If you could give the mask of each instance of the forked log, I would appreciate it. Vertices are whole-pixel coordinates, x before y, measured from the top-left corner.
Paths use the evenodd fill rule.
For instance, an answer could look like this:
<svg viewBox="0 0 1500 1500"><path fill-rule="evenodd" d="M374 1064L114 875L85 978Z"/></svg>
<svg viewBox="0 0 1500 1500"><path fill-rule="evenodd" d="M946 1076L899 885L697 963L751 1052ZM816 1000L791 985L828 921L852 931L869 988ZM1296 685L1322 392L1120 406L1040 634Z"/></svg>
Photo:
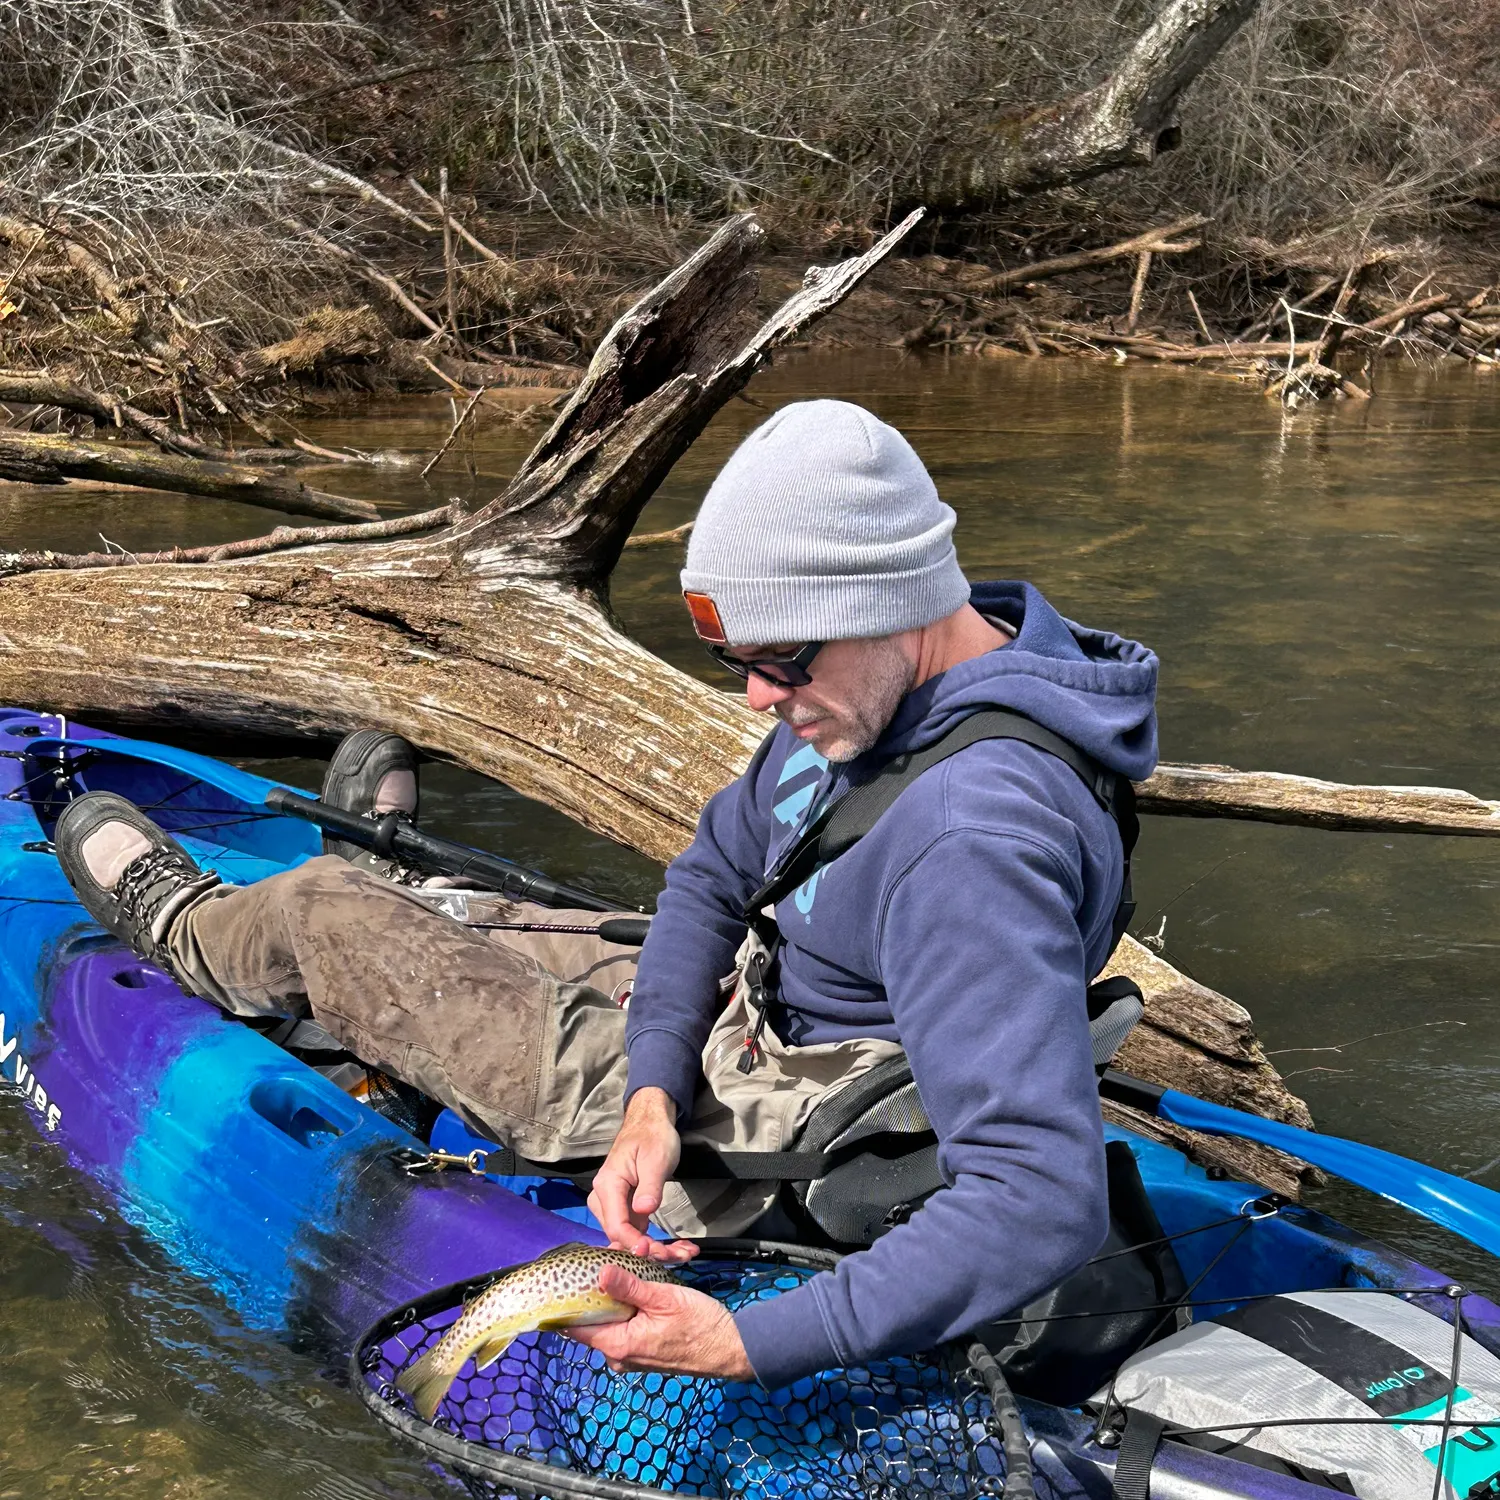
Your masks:
<svg viewBox="0 0 1500 1500"><path fill-rule="evenodd" d="M429 752L473 767L662 862L688 843L705 799L743 769L767 727L744 703L674 669L621 632L608 606L608 578L644 504L676 459L774 351L835 305L910 230L915 214L863 256L818 272L758 329L751 323L761 228L748 214L732 221L616 323L556 421L500 497L435 534L382 542L300 547L220 562L32 572L0 579L0 699L129 722L324 740L371 722L402 733ZM1122 1060L1145 1076L1302 1123L1308 1116L1263 1055L1244 1011L1128 942L1118 960L1147 990L1147 1017ZM1290 1192L1296 1170L1269 1156L1204 1144L1204 1155Z"/></svg>

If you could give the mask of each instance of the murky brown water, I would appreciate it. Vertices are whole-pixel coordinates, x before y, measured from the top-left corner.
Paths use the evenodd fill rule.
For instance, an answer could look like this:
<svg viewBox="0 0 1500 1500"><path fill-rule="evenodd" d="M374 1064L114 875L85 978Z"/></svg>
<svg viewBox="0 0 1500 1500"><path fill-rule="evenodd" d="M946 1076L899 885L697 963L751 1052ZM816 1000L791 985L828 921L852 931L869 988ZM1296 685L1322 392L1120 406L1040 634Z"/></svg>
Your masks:
<svg viewBox="0 0 1500 1500"><path fill-rule="evenodd" d="M1031 578L1069 615L1140 637L1161 653L1164 756L1362 781L1451 785L1500 798L1495 746L1500 728L1500 382L1493 374L1388 372L1379 401L1287 418L1236 383L1200 373L1032 361L923 363L864 353L799 358L756 382L751 394L768 407L811 394L858 398L907 431L960 516L959 553L972 576ZM1164 913L1169 958L1252 1008L1264 1040L1328 1132L1349 1134L1500 1186L1500 982L1495 973L1500 844L1149 819L1139 859L1140 930L1155 931ZM36 1142L18 1104L0 1098L0 1498L48 1493L191 1497L378 1496L443 1494L442 1485L368 1426L355 1402L299 1355L245 1332ZM435 766L428 771L429 825L640 899L654 888L651 866L464 772ZM100 532L129 549L224 540L269 529L267 513L213 502L33 493L0 498L0 546L94 547ZM424 484L406 470L324 477L407 510L459 493L489 496L535 435L491 425ZM689 671L708 672L676 599L675 549L628 553L615 583L618 608L642 640ZM688 519L718 463L765 411L736 402L677 469L640 523L650 531ZM309 429L320 441L428 453L447 429L445 402L380 409ZM1335 1209L1466 1275L1484 1271L1439 1235L1334 1189Z"/></svg>

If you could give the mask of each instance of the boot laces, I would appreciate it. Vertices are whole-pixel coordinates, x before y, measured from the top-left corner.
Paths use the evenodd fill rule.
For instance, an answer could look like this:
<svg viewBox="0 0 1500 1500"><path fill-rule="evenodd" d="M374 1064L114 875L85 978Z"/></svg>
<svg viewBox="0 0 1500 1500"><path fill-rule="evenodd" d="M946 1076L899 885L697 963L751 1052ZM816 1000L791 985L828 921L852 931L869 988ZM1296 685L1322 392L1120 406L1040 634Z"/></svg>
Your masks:
<svg viewBox="0 0 1500 1500"><path fill-rule="evenodd" d="M128 927L132 938L149 937L152 922L164 899L186 881L199 879L204 874L184 852L165 844L157 844L131 862L122 874L112 893L122 920Z"/></svg>

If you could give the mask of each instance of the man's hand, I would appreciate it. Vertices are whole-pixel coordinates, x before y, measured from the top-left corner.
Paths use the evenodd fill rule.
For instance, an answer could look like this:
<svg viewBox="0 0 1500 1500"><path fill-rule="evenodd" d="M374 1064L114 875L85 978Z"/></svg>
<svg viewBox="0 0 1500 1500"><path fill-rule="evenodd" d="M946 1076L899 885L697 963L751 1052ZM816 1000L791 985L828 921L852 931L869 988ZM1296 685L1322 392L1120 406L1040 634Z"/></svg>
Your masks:
<svg viewBox="0 0 1500 1500"><path fill-rule="evenodd" d="M608 1295L639 1310L624 1323L566 1329L567 1335L605 1354L612 1371L658 1371L749 1382L756 1378L731 1314L717 1300L688 1287L643 1281L622 1267L608 1265L600 1271L599 1286Z"/></svg>
<svg viewBox="0 0 1500 1500"><path fill-rule="evenodd" d="M670 1096L660 1088L649 1087L638 1090L631 1098L620 1129L606 1159L596 1174L587 1205L606 1233L612 1246L662 1261L684 1261L697 1254L697 1247L685 1240L667 1244L650 1238L644 1233L650 1216L660 1207L665 1183L678 1164L682 1144L676 1127L676 1107Z"/></svg>

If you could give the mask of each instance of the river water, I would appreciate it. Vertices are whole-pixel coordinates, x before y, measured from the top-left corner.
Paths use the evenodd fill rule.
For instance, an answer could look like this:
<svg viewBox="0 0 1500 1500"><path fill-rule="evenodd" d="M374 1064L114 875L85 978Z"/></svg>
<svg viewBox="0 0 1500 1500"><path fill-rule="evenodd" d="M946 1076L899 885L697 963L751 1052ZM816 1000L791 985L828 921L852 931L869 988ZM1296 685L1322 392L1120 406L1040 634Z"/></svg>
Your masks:
<svg viewBox="0 0 1500 1500"><path fill-rule="evenodd" d="M1499 798L1500 382L1486 372L1388 370L1376 402L1285 416L1244 385L1208 373L1063 361L917 361L866 352L801 355L758 379L679 465L643 517L642 531L686 521L733 443L778 404L818 394L860 400L907 432L959 516L958 551L970 576L1031 579L1069 616L1146 640L1161 655L1162 756L1366 782L1455 786ZM1139 932L1163 931L1170 960L1251 1008L1266 1046L1326 1132L1351 1135L1500 1187L1499 842L1333 833L1213 821L1146 819L1138 860ZM0 1498L53 1494L237 1500L451 1493L368 1422L353 1398L311 1360L251 1331L119 1218L103 1197L33 1133L22 1104L0 1096ZM660 874L652 865L471 774L435 765L424 771L428 826L642 901ZM132 550L233 539L269 529L266 513L218 502L31 491L0 497L0 544L86 551L103 536ZM349 471L319 481L406 511L457 493L485 499L517 464L537 432L494 420L479 427L425 484L411 470ZM689 671L712 676L676 597L677 548L630 551L615 578L615 604L651 648ZM428 454L448 429L446 402L386 405L307 426L318 441ZM1454 1241L1348 1191L1320 1190L1332 1210L1493 1291L1500 1277ZM315 761L244 762L315 785Z"/></svg>

